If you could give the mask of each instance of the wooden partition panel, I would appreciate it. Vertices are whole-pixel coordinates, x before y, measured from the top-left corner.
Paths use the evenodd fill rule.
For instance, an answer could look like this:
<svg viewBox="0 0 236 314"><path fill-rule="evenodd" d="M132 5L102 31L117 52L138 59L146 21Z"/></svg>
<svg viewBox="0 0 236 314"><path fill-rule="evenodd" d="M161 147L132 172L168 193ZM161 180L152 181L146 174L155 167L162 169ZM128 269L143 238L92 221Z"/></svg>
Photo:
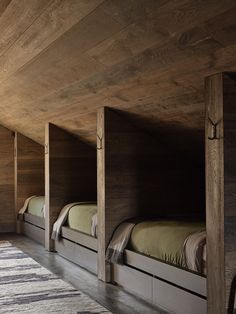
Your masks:
<svg viewBox="0 0 236 314"><path fill-rule="evenodd" d="M176 147L169 147L168 141L162 138L156 138L133 125L127 118L113 110L108 108L101 108L98 113L98 144L98 230L99 278L105 281L110 281L109 277L110 271L109 266L105 261L105 250L116 227L124 220L135 216L156 217L189 217L198 216L199 212L204 212L204 196L202 190L204 186L204 175L196 165L194 159L183 155Z"/></svg>
<svg viewBox="0 0 236 314"><path fill-rule="evenodd" d="M15 135L15 210L17 215L19 209L23 206L25 199L33 195L44 195L45 191L44 176L44 147L41 145L19 133L16 132Z"/></svg>
<svg viewBox="0 0 236 314"><path fill-rule="evenodd" d="M0 126L0 147L1 145L0 152L0 232L11 232L15 231L15 226L16 222L14 210L14 133L4 127Z"/></svg>
<svg viewBox="0 0 236 314"><path fill-rule="evenodd" d="M45 142L46 156L45 154L46 167L45 171L46 175L46 213L47 211L45 241L47 250L53 250L53 243L50 239L53 225L57 218L62 208L69 203L79 201L96 201L97 197L96 151L94 147L82 142L75 136L50 123L46 125Z"/></svg>
<svg viewBox="0 0 236 314"><path fill-rule="evenodd" d="M21 134L16 132L15 135L15 199L16 213L22 207L26 198L33 195L44 195L44 186L45 188L44 179L44 147L27 137Z"/></svg>
<svg viewBox="0 0 236 314"><path fill-rule="evenodd" d="M207 224L207 250L208 314L214 314L233 313L234 302L236 287L236 182L236 82L236 74L224 74L220 73L207 78L206 81L206 182L206 202Z"/></svg>

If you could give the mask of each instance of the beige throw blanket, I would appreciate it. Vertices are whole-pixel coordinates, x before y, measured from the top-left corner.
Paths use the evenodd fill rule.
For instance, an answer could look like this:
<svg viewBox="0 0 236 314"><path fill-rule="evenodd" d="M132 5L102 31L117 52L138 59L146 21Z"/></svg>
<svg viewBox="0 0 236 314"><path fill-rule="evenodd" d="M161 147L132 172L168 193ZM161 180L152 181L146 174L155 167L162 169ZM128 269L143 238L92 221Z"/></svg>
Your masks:
<svg viewBox="0 0 236 314"><path fill-rule="evenodd" d="M36 195L32 196L26 199L23 206L19 211L18 213L18 217L16 217L20 220L23 220L23 216L26 211L27 211L30 200L36 197Z"/></svg>
<svg viewBox="0 0 236 314"><path fill-rule="evenodd" d="M97 237L97 231L98 217L96 212L95 216L94 214L92 218L91 230L91 234L93 237Z"/></svg>
<svg viewBox="0 0 236 314"><path fill-rule="evenodd" d="M185 261L188 268L189 269L198 272L202 273L206 273L206 231L202 231L204 232L198 232L194 233L187 237L187 238L184 243L183 252L184 250Z"/></svg>
<svg viewBox="0 0 236 314"><path fill-rule="evenodd" d="M64 206L60 213L58 218L54 224L53 227L53 229L51 237L54 240L59 240L61 235L61 229L62 227L65 223L67 219L68 215L69 212L71 208L77 205L85 204L89 204L92 202L73 202L75 203L66 204L68 205ZM97 230L97 214L95 214L92 219L91 234L94 236L96 236Z"/></svg>
<svg viewBox="0 0 236 314"><path fill-rule="evenodd" d="M133 219L128 221L127 221L120 224L115 231L110 242L106 251L106 260L111 263L124 264L124 251L127 245L134 227L141 220Z"/></svg>

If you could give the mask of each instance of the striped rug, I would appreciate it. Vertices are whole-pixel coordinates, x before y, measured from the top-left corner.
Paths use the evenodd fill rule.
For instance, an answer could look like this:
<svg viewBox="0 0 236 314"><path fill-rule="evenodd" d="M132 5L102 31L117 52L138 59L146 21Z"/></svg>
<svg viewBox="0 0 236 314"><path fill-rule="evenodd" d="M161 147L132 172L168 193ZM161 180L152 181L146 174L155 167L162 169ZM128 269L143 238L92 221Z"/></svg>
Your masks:
<svg viewBox="0 0 236 314"><path fill-rule="evenodd" d="M75 314L106 313L111 313L82 292L77 290L46 269L20 250L15 247L10 243L5 241L0 241L0 313L16 313L33 314L52 313Z"/></svg>

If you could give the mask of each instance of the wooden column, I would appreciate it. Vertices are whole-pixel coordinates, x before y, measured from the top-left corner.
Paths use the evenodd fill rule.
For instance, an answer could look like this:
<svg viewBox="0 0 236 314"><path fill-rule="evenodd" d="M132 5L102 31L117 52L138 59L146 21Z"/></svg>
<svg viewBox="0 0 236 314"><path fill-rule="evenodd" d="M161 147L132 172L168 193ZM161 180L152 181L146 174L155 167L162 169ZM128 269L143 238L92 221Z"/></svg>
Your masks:
<svg viewBox="0 0 236 314"><path fill-rule="evenodd" d="M0 127L0 232L11 232L15 231L16 220L14 210L14 133L11 131L1 126Z"/></svg>
<svg viewBox="0 0 236 314"><path fill-rule="evenodd" d="M54 248L53 241L50 240L53 225L57 218L61 210L66 204L77 201L96 201L97 197L96 162L96 149L93 147L79 140L78 138L62 129L50 123L46 125L45 140L45 177L46 183L45 187L46 203L46 214L47 212L46 223L45 242L47 250L53 250Z"/></svg>
<svg viewBox="0 0 236 314"><path fill-rule="evenodd" d="M44 147L27 137L17 132L15 134L15 210L17 215L19 210L23 205L25 200L29 197L33 195L44 195L45 190L44 177ZM18 232L20 231L18 226Z"/></svg>
<svg viewBox="0 0 236 314"><path fill-rule="evenodd" d="M152 217L192 217L199 211L204 211L204 196L201 191L204 186L204 176L197 166L193 158L186 154L178 150L178 147L170 147L168 138L158 137L152 136L131 123L127 117L118 112L108 108L101 108L98 112L97 128L98 168L98 271L99 280L107 281L111 280L110 275L110 266L105 261L105 252L108 244L115 229L120 223L126 219L139 216ZM183 142L188 150L189 143Z"/></svg>
<svg viewBox="0 0 236 314"><path fill-rule="evenodd" d="M236 78L235 74L220 73L207 78L206 81L206 205L207 227L207 275L208 297L208 314L218 314L233 313L233 297L235 296L236 256L236 139Z"/></svg>

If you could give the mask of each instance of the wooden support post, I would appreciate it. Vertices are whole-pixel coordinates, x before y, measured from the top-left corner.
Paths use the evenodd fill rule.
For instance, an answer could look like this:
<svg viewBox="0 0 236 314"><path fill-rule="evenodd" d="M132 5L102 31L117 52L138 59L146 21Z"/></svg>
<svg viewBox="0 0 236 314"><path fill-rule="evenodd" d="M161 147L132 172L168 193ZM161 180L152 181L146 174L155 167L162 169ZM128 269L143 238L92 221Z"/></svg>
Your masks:
<svg viewBox="0 0 236 314"><path fill-rule="evenodd" d="M233 299L235 296L235 286L236 266L236 140L236 78L235 74L220 73L206 78L206 207L207 229L207 260L208 314L218 314L233 313Z"/></svg>
<svg viewBox="0 0 236 314"><path fill-rule="evenodd" d="M62 208L69 203L79 201L96 201L97 197L96 162L96 149L88 144L81 142L78 138L62 129L50 123L46 125L45 138L45 183L46 207L45 242L47 250L54 250L54 244L51 240L51 234L53 225L57 218Z"/></svg>

